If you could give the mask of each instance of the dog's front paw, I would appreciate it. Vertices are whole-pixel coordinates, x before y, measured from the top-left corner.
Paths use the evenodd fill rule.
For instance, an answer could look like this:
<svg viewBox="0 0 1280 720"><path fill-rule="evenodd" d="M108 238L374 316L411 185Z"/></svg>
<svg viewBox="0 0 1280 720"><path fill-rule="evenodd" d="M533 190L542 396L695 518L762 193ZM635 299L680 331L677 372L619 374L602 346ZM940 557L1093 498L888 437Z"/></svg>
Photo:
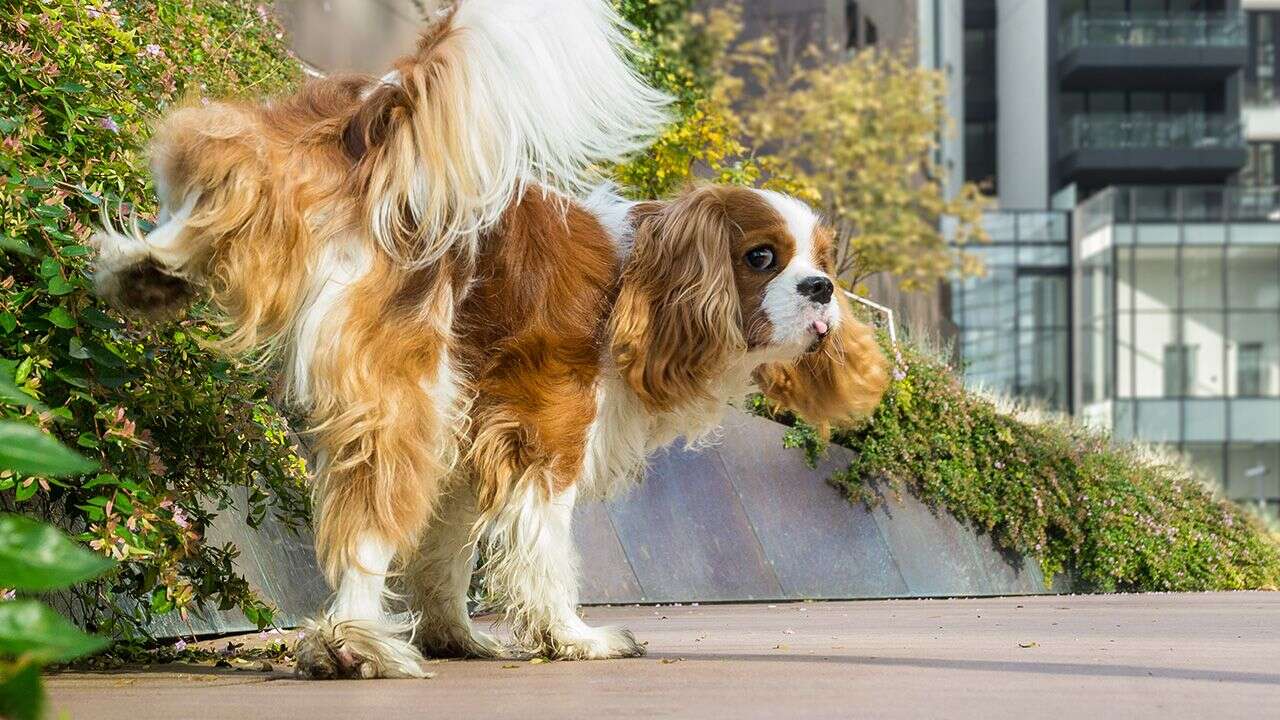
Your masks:
<svg viewBox="0 0 1280 720"><path fill-rule="evenodd" d="M349 621L335 622L327 618L309 621L295 647L296 675L311 679L420 678L427 676L422 667L423 658L416 648L398 636L394 630L373 622L361 621Z"/></svg>
<svg viewBox="0 0 1280 720"><path fill-rule="evenodd" d="M645 647L638 642L630 631L620 627L606 626L604 627L586 627L570 634L559 635L553 639L548 649L555 658L569 660L590 660L637 657L645 655Z"/></svg>

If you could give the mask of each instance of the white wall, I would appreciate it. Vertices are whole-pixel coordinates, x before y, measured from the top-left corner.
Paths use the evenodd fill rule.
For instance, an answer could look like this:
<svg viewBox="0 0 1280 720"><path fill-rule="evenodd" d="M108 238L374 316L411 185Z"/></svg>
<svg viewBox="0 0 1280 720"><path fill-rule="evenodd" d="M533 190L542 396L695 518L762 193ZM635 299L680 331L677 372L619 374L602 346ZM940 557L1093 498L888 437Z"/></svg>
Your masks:
<svg viewBox="0 0 1280 720"><path fill-rule="evenodd" d="M1246 137L1249 142L1273 141L1280 140L1280 104L1273 104L1269 105L1244 106L1243 115Z"/></svg>
<svg viewBox="0 0 1280 720"><path fill-rule="evenodd" d="M964 91L963 3L953 0L919 0L917 4L918 47L922 66L943 71L947 86L946 111L954 126L947 129L942 140L941 167L944 177L944 190L948 196L954 196L963 185L965 164L963 135Z"/></svg>
<svg viewBox="0 0 1280 720"><path fill-rule="evenodd" d="M997 173L999 178L999 205L1004 208L1046 208L1049 201L1048 72L1047 3L1042 0L997 0L997 61L998 143Z"/></svg>

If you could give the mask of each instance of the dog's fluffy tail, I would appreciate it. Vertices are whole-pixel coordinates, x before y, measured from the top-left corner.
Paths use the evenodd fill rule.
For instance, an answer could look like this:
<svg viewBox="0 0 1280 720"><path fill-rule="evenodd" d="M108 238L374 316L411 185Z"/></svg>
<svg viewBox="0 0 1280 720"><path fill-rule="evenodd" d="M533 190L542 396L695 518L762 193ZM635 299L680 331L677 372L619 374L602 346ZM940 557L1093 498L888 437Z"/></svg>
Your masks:
<svg viewBox="0 0 1280 720"><path fill-rule="evenodd" d="M361 159L367 183L370 225L379 242L398 262L419 267L432 263L493 227L513 200L530 185L576 194L598 180L599 164L618 160L649 143L664 123L669 98L646 84L631 67L627 57L634 52L624 25L608 0L463 0L424 32L416 53L402 60L381 87L371 92L347 129L345 140L348 150Z"/></svg>

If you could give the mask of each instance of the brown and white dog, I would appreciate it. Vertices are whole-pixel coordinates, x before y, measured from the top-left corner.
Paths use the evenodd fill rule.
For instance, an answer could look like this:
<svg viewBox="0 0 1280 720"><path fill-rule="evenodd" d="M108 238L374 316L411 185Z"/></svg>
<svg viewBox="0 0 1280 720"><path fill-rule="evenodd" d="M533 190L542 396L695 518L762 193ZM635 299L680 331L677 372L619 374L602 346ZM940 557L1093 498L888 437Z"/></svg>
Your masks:
<svg viewBox="0 0 1280 720"><path fill-rule="evenodd" d="M698 187L668 201L628 202L606 186L587 193L595 167L643 147L665 120L666 98L640 81L624 58L632 50L608 0L467 0L427 29L416 51L383 80L345 77L315 81L295 95L255 104L224 102L179 108L160 120L150 151L161 210L157 228L147 235L106 229L98 237L97 285L105 298L152 313L173 310L204 293L234 328L224 343L231 352L255 351L279 359L289 399L306 409L317 454L315 537L318 557L336 596L296 649L300 672L311 677L421 677L421 654L493 657L506 651L494 638L471 627L465 602L477 555L483 558L490 598L507 614L519 649L565 659L639 656L644 650L625 629L588 627L576 614L577 570L569 523L576 496L622 489L640 476L648 454L680 437L696 439L716 428L727 404L754 388L816 423L868 414L887 385L886 364L870 329L856 321L831 278L832 237L806 205L778 193L733 187Z"/></svg>

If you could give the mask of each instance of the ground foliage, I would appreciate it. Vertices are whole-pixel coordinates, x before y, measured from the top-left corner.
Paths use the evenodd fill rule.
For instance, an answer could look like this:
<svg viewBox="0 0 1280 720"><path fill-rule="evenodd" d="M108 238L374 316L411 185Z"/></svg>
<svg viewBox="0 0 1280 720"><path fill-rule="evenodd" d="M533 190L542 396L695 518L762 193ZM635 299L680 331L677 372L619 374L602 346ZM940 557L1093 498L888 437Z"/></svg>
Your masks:
<svg viewBox="0 0 1280 720"><path fill-rule="evenodd" d="M113 214L134 210L144 219L153 209L142 151L149 123L161 109L190 96L261 93L290 86L299 76L279 28L261 5L243 0L152 0L0 2L0 376L40 400L40 407L9 403L0 412L6 418L49 431L101 465L96 473L63 479L18 471L0 472L0 508L52 519L100 553L119 560L118 568L97 581L80 585L64 608L88 625L124 637L135 635L156 613L185 612L200 601L221 608L239 607L252 621L269 625L273 614L233 568L236 548L202 542L214 516L236 501L254 524L273 512L295 526L305 521L304 466L289 444L285 420L271 405L261 373L207 351L202 343L219 331L200 311L180 322L157 326L134 323L101 304L90 294L86 240L103 204ZM121 206L121 198L137 199L139 207Z"/></svg>
<svg viewBox="0 0 1280 720"><path fill-rule="evenodd" d="M1047 579L1063 572L1078 591L1127 591L1275 589L1280 585L1280 547L1254 514L1223 498L1181 458L1140 444L1114 444L1107 436L1061 417L1019 409L964 389L953 370L934 355L904 347L904 366L881 405L866 424L832 431L828 441L856 450L856 460L830 480L851 501L875 505L882 496L870 483L886 482L990 534L999 547L1038 559ZM787 415L773 413L757 398L756 411L791 424L785 444L803 451L812 464L827 446L826 434Z"/></svg>

